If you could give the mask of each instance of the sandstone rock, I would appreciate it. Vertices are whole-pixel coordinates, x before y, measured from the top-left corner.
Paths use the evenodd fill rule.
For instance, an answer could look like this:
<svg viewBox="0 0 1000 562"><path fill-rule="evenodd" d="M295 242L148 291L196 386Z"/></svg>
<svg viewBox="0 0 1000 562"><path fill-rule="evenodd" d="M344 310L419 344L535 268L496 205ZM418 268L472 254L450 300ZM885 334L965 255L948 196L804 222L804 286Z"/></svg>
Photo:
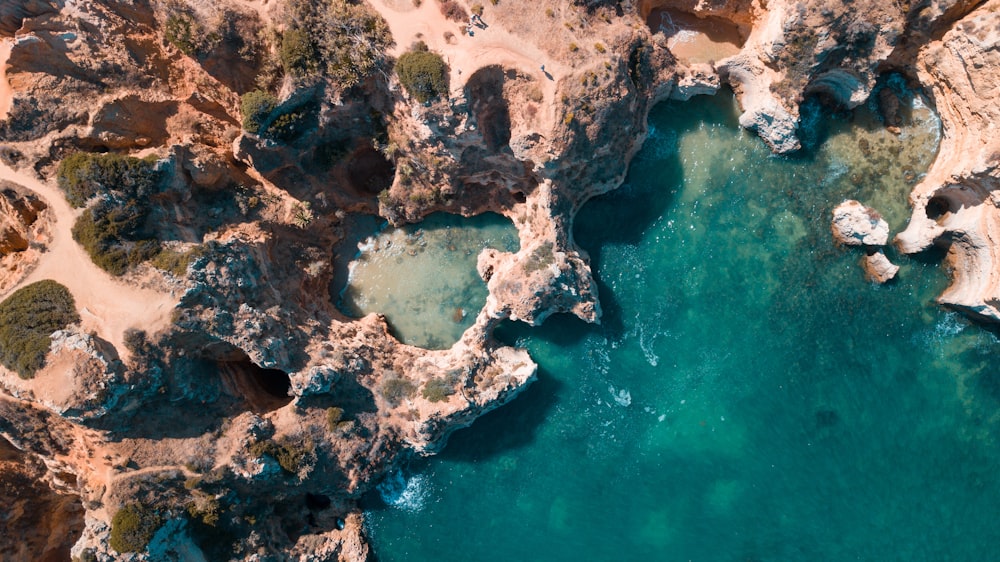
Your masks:
<svg viewBox="0 0 1000 562"><path fill-rule="evenodd" d="M0 258L15 252L21 252L27 249L33 237L32 227L36 222L40 213L47 207L38 197L28 193L26 189L7 182L1 182L0 187Z"/></svg>
<svg viewBox="0 0 1000 562"><path fill-rule="evenodd" d="M895 278L899 268L897 265L891 263L887 257L880 251L869 253L863 258L863 266L867 278L871 281L876 283L883 284Z"/></svg>
<svg viewBox="0 0 1000 562"><path fill-rule="evenodd" d="M888 240L889 228L887 223L878 212L854 200L845 200L833 210L832 230L835 240L842 244L852 246L864 245L869 246L881 246L886 244Z"/></svg>
<svg viewBox="0 0 1000 562"><path fill-rule="evenodd" d="M688 67L687 72L680 77L676 85L670 94L670 99L685 101L697 95L713 95L720 89L720 78L711 65L705 64L693 64Z"/></svg>
<svg viewBox="0 0 1000 562"><path fill-rule="evenodd" d="M1000 211L995 194L1000 190L1000 137L991 132L1000 120L1000 80L994 70L1000 66L1000 52L995 47L1000 38L1000 14L992 1L967 15L949 31L920 51L916 66L921 83L928 87L942 121L943 134L938 154L927 175L911 192L912 215L906 229L895 237L896 246L904 253L919 252L936 244L948 245L947 259L953 283L939 296L938 301L980 320L1000 323L1000 248L995 241L1000 237Z"/></svg>
<svg viewBox="0 0 1000 562"><path fill-rule="evenodd" d="M44 14L57 12L63 2L59 0L19 0L0 4L0 36L12 37L21 26L23 21L27 18L36 17Z"/></svg>

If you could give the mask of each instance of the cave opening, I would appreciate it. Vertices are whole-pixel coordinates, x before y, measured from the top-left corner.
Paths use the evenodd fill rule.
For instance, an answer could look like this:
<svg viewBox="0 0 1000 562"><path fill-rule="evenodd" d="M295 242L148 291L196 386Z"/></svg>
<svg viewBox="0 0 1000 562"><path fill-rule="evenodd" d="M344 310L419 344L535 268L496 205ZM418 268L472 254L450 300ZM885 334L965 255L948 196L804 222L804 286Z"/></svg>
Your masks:
<svg viewBox="0 0 1000 562"><path fill-rule="evenodd" d="M291 386L291 382L288 374L282 370L271 368L262 368L248 359L236 361L219 362L219 369L222 376L223 385L227 393L246 402L251 410L262 413L278 409L290 403L293 398L289 393Z"/></svg>
<svg viewBox="0 0 1000 562"><path fill-rule="evenodd" d="M659 2L651 2L639 13L646 13L646 21L652 33L663 33L667 40L668 49L678 58L693 63L713 63L724 58L737 54L745 42L745 37L738 25L724 18L711 15L697 14Z"/></svg>
<svg viewBox="0 0 1000 562"><path fill-rule="evenodd" d="M928 202L925 207L925 212L927 217L935 221L940 219L951 210L949 202L945 197L939 196L933 196Z"/></svg>

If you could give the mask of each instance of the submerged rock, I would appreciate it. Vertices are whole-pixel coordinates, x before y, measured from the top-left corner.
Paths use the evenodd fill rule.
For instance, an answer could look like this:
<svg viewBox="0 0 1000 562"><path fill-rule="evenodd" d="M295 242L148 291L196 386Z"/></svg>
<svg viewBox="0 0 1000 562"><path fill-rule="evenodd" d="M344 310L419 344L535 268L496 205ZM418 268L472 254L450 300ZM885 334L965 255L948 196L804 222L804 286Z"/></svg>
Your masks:
<svg viewBox="0 0 1000 562"><path fill-rule="evenodd" d="M851 246L882 246L887 243L889 234L888 224L877 211L854 200L846 200L836 207L833 212L832 229L833 235L838 243Z"/></svg>

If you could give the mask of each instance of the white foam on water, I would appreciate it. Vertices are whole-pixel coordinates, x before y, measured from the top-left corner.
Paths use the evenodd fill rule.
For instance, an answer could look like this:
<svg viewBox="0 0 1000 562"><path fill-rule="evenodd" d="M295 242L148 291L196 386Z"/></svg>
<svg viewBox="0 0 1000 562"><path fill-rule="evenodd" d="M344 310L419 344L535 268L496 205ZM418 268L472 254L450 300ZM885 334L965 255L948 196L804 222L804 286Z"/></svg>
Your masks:
<svg viewBox="0 0 1000 562"><path fill-rule="evenodd" d="M647 336L647 332L641 319L641 313L636 313L636 326L635 333L638 337L639 344L646 360L652 367L656 367L659 361L659 357L654 350L654 345L657 338L662 334L655 329L648 331L652 334ZM653 317L653 325L658 324L660 314L656 313Z"/></svg>
<svg viewBox="0 0 1000 562"><path fill-rule="evenodd" d="M386 504L398 509L411 512L417 512L422 510L430 493L430 486L427 476L423 474L412 475L408 478L404 475L402 470L396 470L388 475L376 488L381 498Z"/></svg>
<svg viewBox="0 0 1000 562"><path fill-rule="evenodd" d="M626 389L615 389L614 385L609 385L608 390L615 402L622 407L627 407L631 405L632 399L630 392Z"/></svg>

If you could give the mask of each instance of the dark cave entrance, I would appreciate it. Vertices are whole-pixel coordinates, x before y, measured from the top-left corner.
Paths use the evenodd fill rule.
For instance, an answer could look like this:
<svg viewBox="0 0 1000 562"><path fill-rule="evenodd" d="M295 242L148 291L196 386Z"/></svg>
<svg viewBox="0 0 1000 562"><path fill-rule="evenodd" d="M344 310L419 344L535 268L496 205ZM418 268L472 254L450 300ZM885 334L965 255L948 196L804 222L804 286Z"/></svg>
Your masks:
<svg viewBox="0 0 1000 562"><path fill-rule="evenodd" d="M926 216L930 219L937 221L938 220L951 211L951 206L949 201L945 197L939 196L932 196L925 207Z"/></svg>
<svg viewBox="0 0 1000 562"><path fill-rule="evenodd" d="M237 398L244 400L252 411L261 413L276 410L290 403L293 398L289 393L291 386L289 375L283 371L278 369L259 367L247 358L242 360L222 362L218 364L224 387L227 393Z"/></svg>

